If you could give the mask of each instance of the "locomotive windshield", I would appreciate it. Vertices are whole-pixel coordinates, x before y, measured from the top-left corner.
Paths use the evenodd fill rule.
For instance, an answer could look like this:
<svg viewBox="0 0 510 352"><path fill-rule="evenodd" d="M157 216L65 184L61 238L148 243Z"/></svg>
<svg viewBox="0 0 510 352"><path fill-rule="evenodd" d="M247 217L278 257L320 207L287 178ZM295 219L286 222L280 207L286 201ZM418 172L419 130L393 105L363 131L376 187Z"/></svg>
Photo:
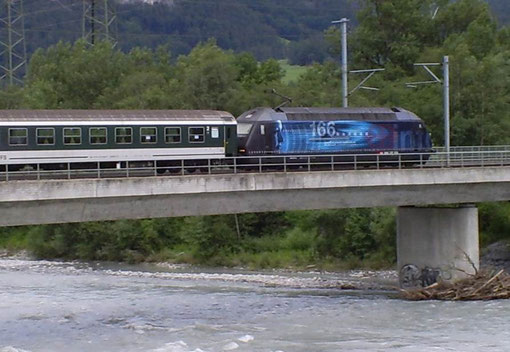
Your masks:
<svg viewBox="0 0 510 352"><path fill-rule="evenodd" d="M238 123L237 126L237 135L240 136L244 136L248 135L253 125L252 123Z"/></svg>

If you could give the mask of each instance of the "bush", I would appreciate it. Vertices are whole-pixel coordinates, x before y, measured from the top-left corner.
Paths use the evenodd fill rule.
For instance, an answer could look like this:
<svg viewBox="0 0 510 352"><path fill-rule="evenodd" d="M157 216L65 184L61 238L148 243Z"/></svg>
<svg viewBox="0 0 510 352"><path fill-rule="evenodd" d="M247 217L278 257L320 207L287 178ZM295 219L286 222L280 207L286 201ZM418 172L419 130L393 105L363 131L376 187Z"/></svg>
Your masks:
<svg viewBox="0 0 510 352"><path fill-rule="evenodd" d="M505 239L510 239L510 202L493 202L491 203L482 203L478 205L479 213L479 226L481 230L480 241L481 245L485 246L494 242Z"/></svg>
<svg viewBox="0 0 510 352"><path fill-rule="evenodd" d="M9 236L0 237L2 246L12 243L24 244L38 258L54 258L135 262L164 260L181 263L230 266L239 265L258 268L293 267L303 268L310 265L351 268L369 263L378 267L386 267L395 262L395 231L394 210L387 208L374 209L358 209L315 211L300 211L283 213L244 214L237 217L230 215L149 220L50 225L3 230Z"/></svg>
<svg viewBox="0 0 510 352"><path fill-rule="evenodd" d="M315 246L316 238L315 234L311 231L306 231L298 227L295 227L288 231L286 235L281 242L281 247L285 249L294 250L312 250Z"/></svg>
<svg viewBox="0 0 510 352"><path fill-rule="evenodd" d="M18 251L27 248L27 238L26 234L29 228L30 227L23 226L21 227L14 227L0 228L0 247L9 251Z"/></svg>

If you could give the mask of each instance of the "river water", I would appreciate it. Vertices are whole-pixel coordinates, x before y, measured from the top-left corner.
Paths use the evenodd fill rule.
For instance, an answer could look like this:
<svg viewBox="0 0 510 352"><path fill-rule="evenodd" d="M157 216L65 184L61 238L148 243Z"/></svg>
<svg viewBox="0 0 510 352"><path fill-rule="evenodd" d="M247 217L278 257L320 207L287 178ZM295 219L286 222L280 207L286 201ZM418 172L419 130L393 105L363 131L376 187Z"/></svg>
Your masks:
<svg viewBox="0 0 510 352"><path fill-rule="evenodd" d="M510 301L470 302L409 302L398 299L393 291L374 289L374 285L395 283L394 273L322 273L254 272L238 270L212 271L199 268L143 265L133 266L99 263L55 262L0 257L0 352L47 351L83 352L122 351L176 352L253 351L307 351L510 351ZM352 283L364 288L360 290L341 290Z"/></svg>

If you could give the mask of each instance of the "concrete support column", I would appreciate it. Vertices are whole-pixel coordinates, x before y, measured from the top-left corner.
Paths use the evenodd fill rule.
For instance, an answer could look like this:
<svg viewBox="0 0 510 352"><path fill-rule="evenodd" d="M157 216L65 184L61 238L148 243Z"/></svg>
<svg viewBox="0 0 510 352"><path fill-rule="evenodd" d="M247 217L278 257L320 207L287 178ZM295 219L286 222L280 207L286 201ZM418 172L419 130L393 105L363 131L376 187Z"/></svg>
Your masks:
<svg viewBox="0 0 510 352"><path fill-rule="evenodd" d="M474 206L461 206L459 207L429 207L425 208L413 207L399 207L397 215L397 256L400 286L403 288L424 287L439 281L454 281L475 273L479 266L479 256L478 209Z"/></svg>

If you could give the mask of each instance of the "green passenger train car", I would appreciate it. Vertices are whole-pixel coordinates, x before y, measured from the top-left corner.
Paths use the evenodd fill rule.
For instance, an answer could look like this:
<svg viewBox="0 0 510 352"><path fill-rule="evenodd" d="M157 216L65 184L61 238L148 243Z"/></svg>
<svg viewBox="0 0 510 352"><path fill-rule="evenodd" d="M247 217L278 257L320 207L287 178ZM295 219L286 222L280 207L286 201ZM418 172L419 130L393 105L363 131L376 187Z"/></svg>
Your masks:
<svg viewBox="0 0 510 352"><path fill-rule="evenodd" d="M160 166L171 165L174 160L194 160L219 159L235 155L237 148L236 120L229 112L209 110L0 110L0 168L22 166L38 164L43 168L56 168L69 164L84 165L88 163L101 163L102 167L119 167L124 162L142 163L155 162Z"/></svg>

